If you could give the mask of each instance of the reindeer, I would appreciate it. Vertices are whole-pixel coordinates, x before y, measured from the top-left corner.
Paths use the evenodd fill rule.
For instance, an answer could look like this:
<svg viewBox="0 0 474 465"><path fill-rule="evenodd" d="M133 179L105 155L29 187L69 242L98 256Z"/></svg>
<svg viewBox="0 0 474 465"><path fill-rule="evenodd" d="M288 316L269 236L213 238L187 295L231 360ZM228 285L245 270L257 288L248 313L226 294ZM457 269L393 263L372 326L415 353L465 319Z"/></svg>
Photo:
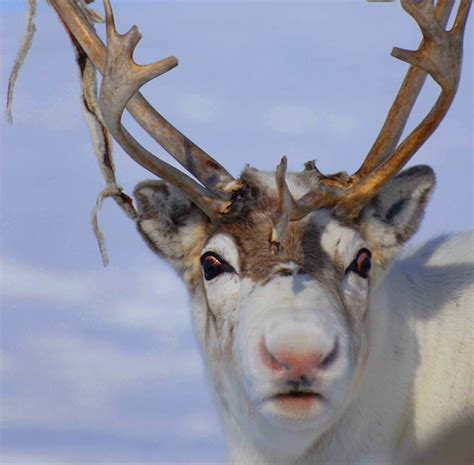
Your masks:
<svg viewBox="0 0 474 465"><path fill-rule="evenodd" d="M472 410L472 320L474 235L466 234L433 241L400 256L400 250L418 229L436 181L430 166L416 166L400 171L440 124L455 97L461 71L463 37L471 1L461 0L452 29L445 30L454 0L402 0L401 5L418 24L424 38L416 52L395 48L391 55L411 65L381 131L360 168L353 174L324 175L309 161L302 172L288 173L285 156L273 174L247 166L238 179L166 121L139 93L141 86L178 65L174 56L145 66L133 62L133 52L142 36L134 25L125 35L117 33L110 0L105 0L107 47L96 35L93 24L97 17L82 0L49 0L75 44L84 88L83 99L107 186L97 203L111 195L134 222L151 249L172 265L185 283L192 300L194 329L202 352L227 440L231 464L368 465L413 463L411 457L444 431L445 426ZM116 184L110 149L109 132L131 158L162 180L143 181L134 190L136 205ZM428 74L441 88L440 96L423 121L400 143L401 133ZM124 127L121 121L124 109L199 182L151 154ZM103 75L99 98L95 92L95 69ZM455 450L447 460L454 465L461 451Z"/></svg>

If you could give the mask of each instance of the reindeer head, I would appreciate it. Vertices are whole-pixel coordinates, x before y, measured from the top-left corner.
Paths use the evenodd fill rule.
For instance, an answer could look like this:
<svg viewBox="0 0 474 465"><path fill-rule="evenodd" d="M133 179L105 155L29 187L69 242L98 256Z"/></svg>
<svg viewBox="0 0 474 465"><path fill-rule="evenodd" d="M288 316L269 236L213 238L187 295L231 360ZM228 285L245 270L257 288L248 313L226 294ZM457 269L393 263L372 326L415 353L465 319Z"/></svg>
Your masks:
<svg viewBox="0 0 474 465"><path fill-rule="evenodd" d="M140 233L156 253L173 265L188 287L193 302L195 330L222 409L229 412L233 422L252 431L259 442L287 451L315 438L329 428L352 399L361 380L368 349L370 295L400 248L417 230L436 180L430 167L418 166L399 172L442 121L454 99L461 71L463 35L471 0L462 0L452 30L444 30L454 2L440 0L434 8L430 0L402 0L402 6L419 24L424 38L417 52L395 49L392 54L412 65L376 141L359 170L353 174L322 175L310 161L302 172L286 174L286 157L272 174L248 168L236 180L217 162L168 123L139 93L141 85L178 65L174 56L150 65L140 66L133 61L132 54L141 36L135 26L125 36L116 33L110 1L106 0L107 49L100 41L75 1L50 0L80 49L103 75L100 97L104 123L114 138L134 160L164 180L139 183L135 191L138 208L135 217ZM137 120L199 183L151 154L128 133L121 121L125 106ZM427 73L442 87L440 97L423 121L399 144L401 134Z"/></svg>
<svg viewBox="0 0 474 465"><path fill-rule="evenodd" d="M407 170L390 180L378 194L365 205L356 219L330 208L317 210L297 221L291 221L277 251L271 239L279 196L274 174L247 168L239 179L248 188L247 208L234 220L213 225L199 208L173 187L158 181L147 181L138 185L135 192L138 203L139 231L154 251L171 263L186 283L192 298L195 331L221 404L244 428L254 430L262 441L275 444L276 439L287 451L290 433L310 432L312 439L327 429L351 399L361 378L367 353L367 310L371 291L401 246L417 229L434 184L434 174L428 166L418 166ZM288 188L293 195L302 196L311 191L315 173L310 170L287 176Z"/></svg>

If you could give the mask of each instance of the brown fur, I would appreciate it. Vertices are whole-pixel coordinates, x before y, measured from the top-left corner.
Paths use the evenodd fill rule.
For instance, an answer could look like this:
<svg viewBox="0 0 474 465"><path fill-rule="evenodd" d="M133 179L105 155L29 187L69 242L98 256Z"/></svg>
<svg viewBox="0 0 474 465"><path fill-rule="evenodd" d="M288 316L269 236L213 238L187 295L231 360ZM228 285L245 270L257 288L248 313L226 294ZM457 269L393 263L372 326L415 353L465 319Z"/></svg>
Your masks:
<svg viewBox="0 0 474 465"><path fill-rule="evenodd" d="M257 283L266 282L272 275L274 270L278 265L292 262L297 265L301 274L314 273L318 279L324 279L326 271L331 268L330 260L320 246L318 238L322 233L317 226L305 219L298 222L291 223L285 238L278 253L275 253L271 246L270 237L273 225L271 215L264 211L256 211L251 213L245 221L233 222L222 226L219 231L233 237L239 249L241 262L240 264L242 277L247 277Z"/></svg>
<svg viewBox="0 0 474 465"><path fill-rule="evenodd" d="M320 238L325 226L324 221L320 225L313 214L298 221L291 222L277 252L272 246L271 238L278 198L273 174L259 171L253 168L246 168L239 179L245 199L235 215L229 215L219 224L212 224L200 210L175 189L159 181L148 181L138 184L135 193L139 207L138 229L154 251L172 263L193 293L202 287L202 278L200 259L202 249L212 236L218 233L225 233L233 238L239 249L241 276L251 279L255 283L263 284L282 271L286 264L291 263L296 269L291 273L310 274L327 288L338 292L338 285L344 272L342 256L329 257L321 247ZM397 240L392 244L372 240L366 228L373 225L363 215L357 220L351 219L336 209L332 211L332 216L343 226L357 230L369 243L375 263L384 265L392 259L391 247L398 250L401 241L406 241L418 225L419 221L412 218L400 227L392 228L397 203L392 202L393 191L406 191L401 195L394 195L395 200L408 198L421 181L425 182L426 190L421 193L417 207L413 209L413 217L418 219L420 209L424 208L434 182L434 175L429 167L413 167L394 178L386 187L380 198L370 202L366 209L378 224L378 231L385 230ZM289 174L296 189L303 193L314 188L317 178L312 172L305 172L296 174ZM155 230L153 237L142 227L145 219L152 222Z"/></svg>
<svg viewBox="0 0 474 465"><path fill-rule="evenodd" d="M312 274L316 279L329 287L333 287L335 275L343 272L343 268L335 269L332 262L320 245L320 238L322 231L309 217L290 223L288 230L279 250L275 252L270 240L274 223L273 213L276 209L278 200L276 190L262 185L261 179L262 173L254 169L247 169L242 174L241 178L251 193L252 199L252 208L248 208L240 217L215 227L211 234L222 233L229 235L233 238L239 249L241 276L249 278L256 283L264 283L277 273L281 274L282 270L276 271L276 266L288 263L294 263L298 268L298 274Z"/></svg>
<svg viewBox="0 0 474 465"><path fill-rule="evenodd" d="M251 200L238 216L229 218L226 222L215 225L206 220L200 211L184 198L174 197L168 185L158 181L146 181L139 184L135 190L135 196L139 204L140 218L138 229L151 248L162 257L172 262L179 262L179 268L175 267L186 283L191 292L196 292L202 285L200 262L201 251L206 242L217 233L223 233L232 237L239 248L241 276L249 278L256 283L263 284L282 271L285 264L291 263L296 265L298 274L310 274L328 288L336 290L336 284L344 271L342 262L338 260L334 263L321 247L320 242L323 226L319 226L309 217L290 223L287 233L278 252L272 248L270 239L274 222L273 214L277 205L277 191L261 183L265 174L253 169L248 169L243 172L241 179L250 194ZM144 220L153 221L160 238L159 242L143 229ZM152 198L145 190L153 191ZM302 180L302 184L307 184L306 180ZM186 225L186 230L181 231Z"/></svg>

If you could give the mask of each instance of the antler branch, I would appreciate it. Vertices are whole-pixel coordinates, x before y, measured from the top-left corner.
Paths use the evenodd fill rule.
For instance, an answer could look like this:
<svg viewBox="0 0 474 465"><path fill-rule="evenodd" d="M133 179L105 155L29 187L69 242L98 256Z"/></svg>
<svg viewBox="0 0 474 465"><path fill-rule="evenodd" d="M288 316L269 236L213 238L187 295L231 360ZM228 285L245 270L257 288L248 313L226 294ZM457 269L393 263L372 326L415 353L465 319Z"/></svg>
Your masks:
<svg viewBox="0 0 474 465"><path fill-rule="evenodd" d="M215 219L230 208L230 202L217 193L208 190L180 171L155 156L142 146L138 142L122 125L121 120L125 107L129 101L145 83L167 72L177 66L178 62L175 57L169 57L149 65L138 65L133 60L133 53L142 36L135 25L124 35L118 34L116 30L112 8L109 0L104 0L106 16L107 36L107 54L100 95L101 106L104 119L111 134L130 156L134 160L151 172L171 183L190 199L211 219Z"/></svg>
<svg viewBox="0 0 474 465"><path fill-rule="evenodd" d="M364 163L355 175L359 177L365 176L377 166L388 158L394 151L399 141L415 103L422 89L427 77L427 73L422 69L415 66L411 66L407 73L398 93L388 113L387 117L377 138L368 154ZM445 27L447 23L454 5L454 0L441 0L436 3L435 12L440 26Z"/></svg>
<svg viewBox="0 0 474 465"><path fill-rule="evenodd" d="M393 56L414 65L428 73L441 86L441 94L429 113L422 121L395 150L389 158L366 175L361 175L365 170L366 161L352 180L354 186L345 196L341 203L349 209L359 206L360 202L375 194L382 186L404 166L429 137L434 133L449 109L455 96L459 84L462 62L463 38L467 18L472 0L461 0L456 20L455 25L450 31L446 31L438 22L432 2L428 0L415 1L411 0L401 0L402 7L417 21L423 35L423 40L418 50L412 51L396 48L391 52Z"/></svg>
<svg viewBox="0 0 474 465"><path fill-rule="evenodd" d="M280 244L287 230L290 219L298 215L298 206L290 191L286 182L287 162L287 157L283 156L280 163L277 167L275 174L276 185L278 196L278 204L274 214L274 225L272 232L271 243L277 246Z"/></svg>
<svg viewBox="0 0 474 465"><path fill-rule="evenodd" d="M299 206L298 215L291 219L300 219L302 214L320 208L340 206L353 215L357 215L361 207L376 194L379 189L403 167L437 128L449 109L457 91L461 72L464 31L472 0L461 0L454 26L447 32L443 26L447 21L453 0L440 0L437 6L440 22L436 16L436 11L431 0L401 0L402 6L417 22L423 35L423 39L417 51L411 51L394 48L391 55L413 65L390 111L389 116L376 143L358 171L352 176L323 177L320 182L320 188L307 194L296 202ZM423 83L426 72L441 86L441 94L428 114L397 148L395 148L410 112Z"/></svg>
<svg viewBox="0 0 474 465"><path fill-rule="evenodd" d="M235 180L217 161L206 153L169 123L162 115L155 110L141 94L137 93L131 97L127 105L127 109L148 134L154 139L186 169L210 189L220 192L228 192L235 189ZM76 39L101 74L104 73L107 53L106 48L91 26L87 22L74 0L49 0L67 29Z"/></svg>

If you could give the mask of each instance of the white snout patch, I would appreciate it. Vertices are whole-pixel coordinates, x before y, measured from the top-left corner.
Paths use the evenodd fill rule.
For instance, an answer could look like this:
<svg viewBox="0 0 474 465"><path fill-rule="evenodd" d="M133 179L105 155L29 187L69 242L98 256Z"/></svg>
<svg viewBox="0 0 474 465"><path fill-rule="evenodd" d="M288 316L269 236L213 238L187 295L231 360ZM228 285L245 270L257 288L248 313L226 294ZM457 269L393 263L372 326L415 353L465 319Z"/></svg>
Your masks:
<svg viewBox="0 0 474 465"><path fill-rule="evenodd" d="M318 374L319 384L314 387L322 389L329 398L336 400L344 389L339 387L350 368L348 357L349 342L347 335L348 328L345 323L338 303L331 292L328 292L316 281L303 275L288 277L277 277L265 286L256 288L253 292L245 297L240 312L236 341L236 352L239 356L243 371L246 375L248 394L257 404L270 396L278 393L281 381L269 372L262 361L259 348L261 339L266 339L271 347L273 338L279 336L282 331L295 338L285 341L294 349L305 343L304 338L310 333L312 342L308 344L317 352L327 353L333 346L337 337L340 344L340 357L337 363L326 372Z"/></svg>

